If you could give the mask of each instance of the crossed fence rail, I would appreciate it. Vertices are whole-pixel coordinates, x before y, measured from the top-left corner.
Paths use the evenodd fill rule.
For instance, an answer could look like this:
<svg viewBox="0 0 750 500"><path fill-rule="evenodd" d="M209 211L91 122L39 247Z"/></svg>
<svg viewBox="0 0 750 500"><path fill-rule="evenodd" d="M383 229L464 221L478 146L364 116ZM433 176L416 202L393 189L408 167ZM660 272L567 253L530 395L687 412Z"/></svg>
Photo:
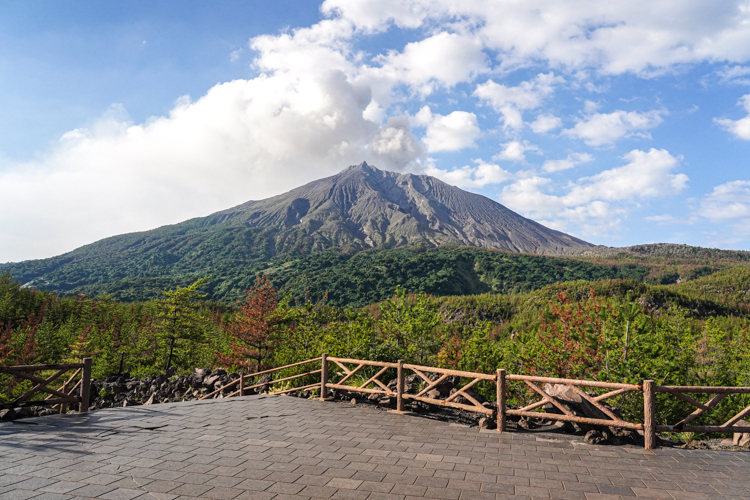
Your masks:
<svg viewBox="0 0 750 500"><path fill-rule="evenodd" d="M648 379L641 385L508 374L502 369L498 369L495 375L409 364L403 361L389 362L323 356L251 374L241 374L239 378L200 398L244 396L247 391L260 388L270 388L274 385L319 375L321 380L311 384L269 392L276 395L319 387L321 399L327 399L329 389L380 395L396 399L396 412L404 414L405 402L409 400L482 414L496 418L498 432L507 431L507 416L545 419L628 429L643 432L645 449L653 449L656 445L656 432L750 433L750 426L737 424L750 414L749 405L722 424L711 426L689 424L713 409L730 394L750 394L750 387L661 386ZM88 412L90 397L92 359L86 358L80 363L72 363L0 367L0 372L35 383L31 389L11 402L0 405L0 409L13 408L21 406L57 406L63 414L68 406L78 404L78 412ZM656 394L669 394L697 408L675 425L657 425L655 418ZM630 392L643 393L643 422L628 422L611 410L604 401ZM601 412L601 418L582 417L574 414L568 407L553 396L541 384L564 387ZM523 383L532 395L541 398L518 409L507 406L508 382ZM481 403L470 390L482 381L496 385L496 403L494 407ZM457 377L468 380L444 399L439 399L430 393L449 377ZM258 377L320 362L320 368L268 381L257 381ZM417 376L424 384L414 395L405 390L407 370ZM355 384L356 376L368 368L380 368L363 382ZM75 371L57 390L48 386L71 370ZM395 370L395 390L383 381L389 370ZM710 394L710 399L704 404L687 394ZM552 404L560 413L540 412L540 407ZM328 370L331 364L339 369L340 378L332 382L331 377L337 373ZM587 392L583 389L607 389L603 395ZM46 399L32 400L32 396L39 393L47 394ZM49 377L34 375L35 372L53 372Z"/></svg>
<svg viewBox="0 0 750 500"><path fill-rule="evenodd" d="M750 432L750 427L736 424L750 413L750 405L719 426L697 426L688 424L718 405L720 401L732 394L750 394L750 387L659 386L649 379L641 385L508 374L504 369L498 369L495 375L408 364L403 361L389 362L333 357L324 354L320 357L244 376L206 395L202 399L216 397L228 388L236 386L236 390L225 397L244 395L244 391L260 387L271 387L275 384L320 374L320 382L269 393L280 394L319 387L321 400L328 399L328 390L342 390L396 398L396 413L404 413L406 400L420 401L427 404L459 409L494 417L497 421L497 431L507 431L507 416L538 418L598 426L617 427L642 432L646 449L656 448L656 432L689 432L722 433ZM656 393L670 394L694 406L696 410L675 425L657 425L655 418ZM643 422L628 422L611 410L604 402L612 398L631 392L642 393L644 403ZM564 386L601 413L601 418L580 417L543 388L542 384ZM508 382L522 382L538 400L518 409L507 406ZM316 362L321 362L320 369L278 379L245 386L245 380ZM481 403L469 390L482 381L496 384L496 407ZM444 399L431 397L430 392L451 376L467 379L466 383ZM425 384L414 395L405 391L406 372L416 374ZM355 383L355 378L369 367L380 368L363 382ZM392 388L382 380L389 371L395 370L396 387ZM709 402L701 403L686 394L713 394ZM560 413L540 412L541 407L552 404ZM340 376L336 381L332 377L331 365L337 367ZM585 389L606 389L604 394L592 394Z"/></svg>
<svg viewBox="0 0 750 500"><path fill-rule="evenodd" d="M0 374L7 374L23 380L28 380L35 384L31 389L8 403L0 404L0 410L28 406L47 406L58 407L61 413L65 413L69 405L78 404L78 411L82 413L88 412L90 399L91 374L92 358L86 358L80 363L72 363L29 365L6 367L0 366ZM73 374L63 382L62 386L55 390L48 386L71 370L75 370ZM53 374L47 377L43 375L35 375L34 372L47 372L55 370ZM46 399L32 400L35 394L47 394ZM73 394L78 390L78 395Z"/></svg>

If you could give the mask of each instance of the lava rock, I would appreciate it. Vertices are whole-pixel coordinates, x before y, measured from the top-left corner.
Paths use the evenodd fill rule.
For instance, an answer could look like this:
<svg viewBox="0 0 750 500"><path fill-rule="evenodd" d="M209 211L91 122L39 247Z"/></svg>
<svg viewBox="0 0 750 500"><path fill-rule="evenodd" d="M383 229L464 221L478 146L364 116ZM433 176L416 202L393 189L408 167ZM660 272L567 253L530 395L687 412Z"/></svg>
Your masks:
<svg viewBox="0 0 750 500"><path fill-rule="evenodd" d="M610 440L610 436L608 432L594 429L589 431L585 436L584 439L587 443L594 445L605 444Z"/></svg>
<svg viewBox="0 0 750 500"><path fill-rule="evenodd" d="M14 420L18 418L18 415L14 409L3 409L5 410L0 410L0 422L9 422Z"/></svg>
<svg viewBox="0 0 750 500"><path fill-rule="evenodd" d="M479 419L478 424L479 429L495 429L496 427L496 422L493 418L484 417Z"/></svg>

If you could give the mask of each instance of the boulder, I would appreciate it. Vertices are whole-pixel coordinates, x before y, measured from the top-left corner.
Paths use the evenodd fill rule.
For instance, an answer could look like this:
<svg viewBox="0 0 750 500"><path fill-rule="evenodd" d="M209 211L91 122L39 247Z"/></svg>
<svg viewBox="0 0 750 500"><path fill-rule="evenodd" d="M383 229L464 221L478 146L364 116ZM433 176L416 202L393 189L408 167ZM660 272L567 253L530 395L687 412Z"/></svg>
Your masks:
<svg viewBox="0 0 750 500"><path fill-rule="evenodd" d="M496 427L496 423L495 419L487 417L483 417L479 419L478 425L479 429L495 429Z"/></svg>
<svg viewBox="0 0 750 500"><path fill-rule="evenodd" d="M585 442L595 445L601 444L605 444L609 441L610 435L605 431L594 430L590 430L584 437Z"/></svg>
<svg viewBox="0 0 750 500"><path fill-rule="evenodd" d="M488 402L486 398L467 389L464 393L478 401L481 404ZM475 404L462 396L457 396L453 401L460 404L473 405ZM461 389L453 387L448 394L453 395Z"/></svg>
<svg viewBox="0 0 750 500"><path fill-rule="evenodd" d="M742 433L734 433L733 435L732 444L735 446L743 446L750 445L750 428L748 432ZM750 426L750 422L744 420L740 420L734 424L737 426Z"/></svg>
<svg viewBox="0 0 750 500"><path fill-rule="evenodd" d="M566 385L545 383L542 388L543 390L572 413L577 416L592 418L609 420L610 418L604 413ZM558 414L562 413L559 408L552 404L548 404L544 406L545 411ZM619 411L603 402L599 403L619 417Z"/></svg>
<svg viewBox="0 0 750 500"><path fill-rule="evenodd" d="M15 410L13 409L2 409L4 410L0 410L0 422L7 422L15 420L18 416Z"/></svg>
<svg viewBox="0 0 750 500"><path fill-rule="evenodd" d="M432 399L443 399L443 396L440 391L436 389L432 389L425 394L426 397Z"/></svg>
<svg viewBox="0 0 750 500"><path fill-rule="evenodd" d="M428 394L433 394L437 396L428 396L436 399L441 399L448 396L454 388L455 388L459 381L459 377L455 376L449 376L432 389ZM434 382L440 378L443 375L439 373L433 373L428 376L429 379Z"/></svg>
<svg viewBox="0 0 750 500"><path fill-rule="evenodd" d="M36 416L35 412L33 407L28 407L24 406L17 409L17 414L19 418L26 418Z"/></svg>

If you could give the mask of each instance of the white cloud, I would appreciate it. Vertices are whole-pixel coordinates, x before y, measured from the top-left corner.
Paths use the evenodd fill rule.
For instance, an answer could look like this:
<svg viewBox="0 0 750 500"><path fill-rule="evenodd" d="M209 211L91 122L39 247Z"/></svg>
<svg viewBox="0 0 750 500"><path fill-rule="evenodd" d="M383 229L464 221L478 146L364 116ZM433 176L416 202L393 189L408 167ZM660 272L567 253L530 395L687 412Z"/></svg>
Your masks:
<svg viewBox="0 0 750 500"><path fill-rule="evenodd" d="M265 198L365 160L381 168L400 171L425 152L411 133L407 118L391 118L383 127L362 117L371 100L369 88L351 83L341 71L323 71L316 77L283 73L219 84L194 103L181 100L168 116L156 117L143 124L134 124L121 116L107 116L91 127L65 133L58 147L40 160L4 169L0 176L0 225L4 236L0 241L0 255L4 261L50 256L110 235L145 229L206 214L252 199Z"/></svg>
<svg viewBox="0 0 750 500"><path fill-rule="evenodd" d="M615 201L662 196L677 193L687 188L688 177L684 174L671 174L670 172L678 165L680 158L672 156L669 152L652 148L647 152L639 150L633 150L622 157L630 163L623 166L604 171L596 175L579 179L566 197L570 204L583 204L595 199Z"/></svg>
<svg viewBox="0 0 750 500"><path fill-rule="evenodd" d="M554 93L554 86L565 81L560 77L556 76L552 73L538 75L534 79L523 82L517 86L509 87L491 80L477 86L474 92L474 96L491 105L495 111L502 115L505 128L519 129L523 126L522 111L539 108L546 97Z"/></svg>
<svg viewBox="0 0 750 500"><path fill-rule="evenodd" d="M596 146L611 144L624 137L636 135L642 137L650 137L647 133L641 132L658 126L663 120L661 115L666 113L666 111L655 110L643 113L618 110L611 113L596 113L585 116L572 128L563 130L562 134L568 136L582 139L587 145Z"/></svg>
<svg viewBox="0 0 750 500"><path fill-rule="evenodd" d="M320 11L330 17L310 27L256 37L249 42L257 77L218 84L194 102L182 98L168 114L135 124L121 111L114 110L95 123L66 132L56 147L28 162L3 161L0 184L0 260L42 257L61 252L105 236L172 223L248 200L270 196L364 160L386 169L418 171L427 151L453 151L472 146L480 133L475 114L465 111L433 116L426 126L423 146L412 133L403 101L434 95L438 89L451 89L460 97L465 83L475 88L474 95L499 113L510 136L495 160L524 161L526 152L538 150L515 135L524 127L524 112L534 112L531 130L542 134L562 127L562 121L541 108L564 81L558 74L583 75L633 73L643 77L697 62L721 63L741 69L750 59L750 8L735 2L697 2L691 0L612 2L585 0L508 2L492 0L325 0ZM591 145L609 144L622 137L643 133L661 122L664 111L601 114L588 104L582 121L564 132ZM560 196L543 177L529 177L525 185L520 178L507 192L521 191L559 205L570 214L616 213L622 200L601 197L576 202L575 193L585 200L590 186L609 188L604 179L578 179ZM354 48L368 33L383 33L393 25L412 30L406 34L412 42L396 46L396 50L371 54ZM496 165L480 163L447 172L459 184L476 187L501 182L507 173ZM540 67L546 72L516 86L500 79L513 69ZM750 139L750 122L717 119L718 124L738 136ZM546 166L558 170L580 159L571 157ZM542 211L544 220L564 221L558 213ZM478 76L491 73L493 79L475 87ZM592 82L571 77L580 88L591 88ZM740 78L743 70L731 69L732 78Z"/></svg>
<svg viewBox="0 0 750 500"><path fill-rule="evenodd" d="M395 165L397 170L403 169L425 153L423 149L416 138L412 135L408 117L391 117L386 124L375 136L370 143L369 149L381 157L390 159Z"/></svg>
<svg viewBox="0 0 750 500"><path fill-rule="evenodd" d="M562 120L558 117L548 113L545 113L538 115L534 122L530 123L531 129L536 133L545 133L558 128L562 127Z"/></svg>
<svg viewBox="0 0 750 500"><path fill-rule="evenodd" d="M698 214L713 220L746 219L750 220L750 181L738 180L718 185L713 188L712 192L706 195L701 201Z"/></svg>
<svg viewBox="0 0 750 500"><path fill-rule="evenodd" d="M546 160L541 168L546 172L554 172L566 170L573 168L579 164L591 162L594 158L590 153L573 153L568 155L565 159L557 160Z"/></svg>
<svg viewBox="0 0 750 500"><path fill-rule="evenodd" d="M742 105L749 115L738 120L722 119L714 118L714 122L738 138L746 140L750 140L750 94L746 94L740 98L737 105Z"/></svg>
<svg viewBox="0 0 750 500"><path fill-rule="evenodd" d="M363 72L366 78L381 82L379 86L390 88L399 83L406 84L421 94L429 96L437 86L449 88L459 83L472 80L475 76L487 70L486 58L481 42L473 36L466 36L453 33L442 32L419 41L407 44L402 52L393 51L385 55L378 56L374 60L381 66L369 68Z"/></svg>
<svg viewBox="0 0 750 500"><path fill-rule="evenodd" d="M750 67L737 65L735 66L727 66L722 69L717 71L716 73L722 83L725 83L741 85L750 85Z"/></svg>
<svg viewBox="0 0 750 500"><path fill-rule="evenodd" d="M750 59L750 9L744 1L698 2L691 0L676 0L656 3L645 0L635 0L627 2L601 2L594 0L570 0L551 3L543 0L527 0L523 2L469 1L458 3L453 0L326 0L321 9L324 13L349 20L361 30L372 32L382 31L392 24L410 29L429 23L451 23L476 34L488 49L495 52L503 67L510 68L525 66L532 61L543 61L554 67L573 69L593 68L598 72L609 74L633 73L644 76L650 76L682 65L706 61L740 63Z"/></svg>
<svg viewBox="0 0 750 500"><path fill-rule="evenodd" d="M423 140L429 152L456 151L466 148L475 146L475 141L481 133L475 114L463 111L454 111L447 115L433 114L428 106L424 106L415 117L415 123L426 127L426 133Z"/></svg>
<svg viewBox="0 0 750 500"><path fill-rule="evenodd" d="M635 149L622 157L629 163L589 177L583 177L569 183L562 194L555 194L555 188L551 179L527 173L503 189L499 199L508 207L536 220L553 220L561 228L573 222L586 229L584 233L593 235L616 229L617 222L631 210L637 200L671 195L681 192L686 188L688 177L684 174L671 172L679 165L680 159L663 150L652 149L646 152Z"/></svg>
<svg viewBox="0 0 750 500"><path fill-rule="evenodd" d="M586 114L591 114L595 113L599 110L600 106L600 104L596 102L590 100L586 100L584 104L583 112Z"/></svg>
<svg viewBox="0 0 750 500"><path fill-rule="evenodd" d="M503 144L503 150L498 154L493 157L494 159L519 162L525 160L525 153L528 151L538 151L537 147L526 142L514 141L510 141L510 142Z"/></svg>
<svg viewBox="0 0 750 500"><path fill-rule="evenodd" d="M659 215L648 216L644 217L643 220L665 224L663 223L673 223L677 222L677 218L670 214L663 214Z"/></svg>
<svg viewBox="0 0 750 500"><path fill-rule="evenodd" d="M481 188L487 185L502 183L511 177L511 174L496 164L487 163L481 160L474 160L475 166L465 166L448 171L437 168L431 164L424 169L424 173L438 178L452 185L462 188Z"/></svg>

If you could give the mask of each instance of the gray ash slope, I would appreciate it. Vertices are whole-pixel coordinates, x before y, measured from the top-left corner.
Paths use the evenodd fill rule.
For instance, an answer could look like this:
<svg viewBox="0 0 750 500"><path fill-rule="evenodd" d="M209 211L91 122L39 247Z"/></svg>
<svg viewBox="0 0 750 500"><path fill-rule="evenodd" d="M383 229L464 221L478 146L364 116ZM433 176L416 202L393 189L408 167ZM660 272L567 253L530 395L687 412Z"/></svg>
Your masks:
<svg viewBox="0 0 750 500"><path fill-rule="evenodd" d="M337 247L351 247L357 249L414 245L438 246L445 244L455 244L527 253L554 255L577 254L593 245L525 218L486 197L459 189L430 176L397 173L379 170L363 163L348 168L337 175L313 182L284 194L261 201L252 201L208 217L205 221L210 224L237 224L258 228L273 227L278 231L275 238L276 252L284 253L290 250L287 239L309 251Z"/></svg>
<svg viewBox="0 0 750 500"><path fill-rule="evenodd" d="M432 177L382 171L363 163L348 168L336 175L315 181L281 195L259 201L252 201L211 215L148 231L107 238L52 258L0 265L0 272L7 271L24 285L53 290L64 294L111 295L121 300L141 300L158 297L160 290L189 284L200 276L214 275L211 297L225 297L251 287L256 272L264 272L270 262L288 256L312 254L330 249L339 249L348 254L373 249L458 245L542 255L572 255L591 249L593 245L525 218L486 197L461 190Z"/></svg>

